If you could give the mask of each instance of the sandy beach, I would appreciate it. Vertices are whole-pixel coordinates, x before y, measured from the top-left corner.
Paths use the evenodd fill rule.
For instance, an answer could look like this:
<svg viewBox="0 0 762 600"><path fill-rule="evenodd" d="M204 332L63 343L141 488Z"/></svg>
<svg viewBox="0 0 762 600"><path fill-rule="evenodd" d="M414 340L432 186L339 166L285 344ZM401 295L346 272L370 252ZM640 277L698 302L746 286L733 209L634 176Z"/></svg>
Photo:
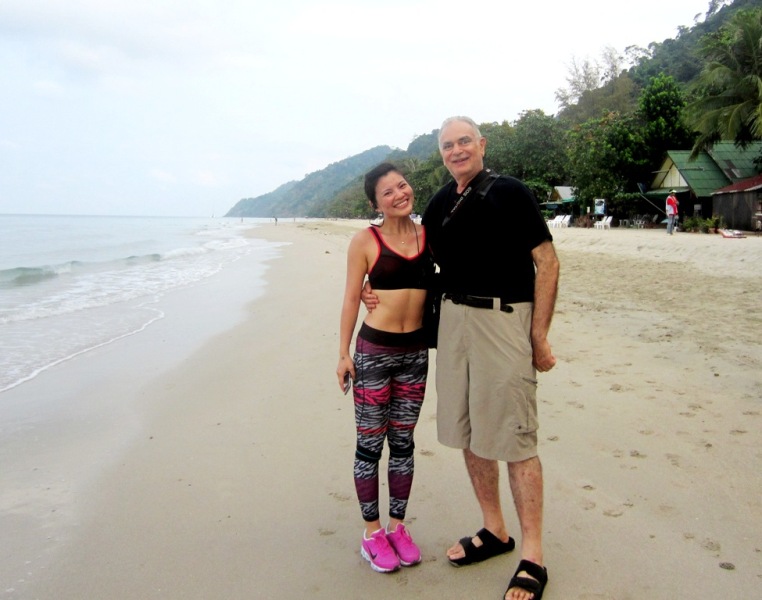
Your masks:
<svg viewBox="0 0 762 600"><path fill-rule="evenodd" d="M254 229L251 235L286 244L267 269L265 295L248 302L237 326L190 345L185 336L204 323L191 313L62 364L0 397L7 406L49 397L62 407L54 417L4 424L0 452L1 598L52 600L363 598L500 598L519 559L517 552L466 568L452 569L443 553L455 540L482 527L460 453L436 442L434 367L416 436L416 474L408 514L409 527L424 553L423 564L385 576L373 572L359 554L362 526L352 480L354 435L351 399L340 394L334 376L347 244L362 222L322 221L295 223L283 221ZM545 551L550 580L544 600L614 600L710 597L759 598L762 567L762 236L728 240L718 235L678 233L668 237L663 230L571 229L552 229L562 268L559 298L550 337L559 365L539 377L540 451L545 473ZM503 500L512 536L520 535L503 470ZM193 297L209 315L222 289L212 287Z"/></svg>

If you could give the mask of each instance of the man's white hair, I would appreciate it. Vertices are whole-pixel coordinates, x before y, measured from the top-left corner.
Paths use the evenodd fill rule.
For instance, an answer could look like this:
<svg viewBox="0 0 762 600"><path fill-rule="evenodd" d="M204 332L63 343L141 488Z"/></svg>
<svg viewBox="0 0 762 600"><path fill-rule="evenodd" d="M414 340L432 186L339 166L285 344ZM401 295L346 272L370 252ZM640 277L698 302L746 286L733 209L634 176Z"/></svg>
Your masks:
<svg viewBox="0 0 762 600"><path fill-rule="evenodd" d="M441 136L444 129L449 125L455 122L462 122L467 124L473 129L477 139L480 139L482 136L478 127L475 121L469 117L465 116L453 116L444 120L440 128L438 137L438 141L441 146Z"/></svg>

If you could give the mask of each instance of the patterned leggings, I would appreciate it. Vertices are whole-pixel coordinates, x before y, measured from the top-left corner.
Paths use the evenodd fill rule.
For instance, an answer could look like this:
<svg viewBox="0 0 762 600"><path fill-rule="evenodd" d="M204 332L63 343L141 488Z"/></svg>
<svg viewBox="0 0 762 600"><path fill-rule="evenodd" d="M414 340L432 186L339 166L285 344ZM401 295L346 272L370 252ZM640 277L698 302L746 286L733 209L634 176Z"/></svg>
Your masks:
<svg viewBox="0 0 762 600"><path fill-rule="evenodd" d="M405 515L414 473L414 429L418 420L425 392L428 367L428 349L422 338L422 330L409 333L392 333L376 330L363 324L358 334L354 358L356 370L354 389L355 416L357 431L357 446L354 464L354 480L363 518L368 523L379 519L379 465L385 437L389 445L388 479L390 502L389 517L403 520Z"/></svg>

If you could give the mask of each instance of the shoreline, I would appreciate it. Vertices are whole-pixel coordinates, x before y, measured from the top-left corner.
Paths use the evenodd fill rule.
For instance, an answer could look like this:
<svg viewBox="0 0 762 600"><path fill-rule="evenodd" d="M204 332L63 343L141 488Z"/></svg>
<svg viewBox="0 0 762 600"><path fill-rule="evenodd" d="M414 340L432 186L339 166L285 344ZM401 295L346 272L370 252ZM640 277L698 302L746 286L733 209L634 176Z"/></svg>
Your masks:
<svg viewBox="0 0 762 600"><path fill-rule="evenodd" d="M211 336L180 363L160 372L140 373L140 362L163 349L149 331L141 346L124 356L119 345L93 358L91 365L121 363L128 367L117 380L97 379L72 391L84 394L82 413L63 424L69 465L87 462L88 436L127 436L125 444L116 444L103 470L75 490L66 488L71 475L37 473L35 486L4 491L18 496L8 515L15 524L4 551L3 586L7 598L284 598L304 595L325 598L380 598L395 594L413 597L500 596L518 561L518 552L461 570L449 567L443 553L456 539L480 529L478 510L459 453L436 442L434 366L416 434L416 476L407 519L424 556L422 565L385 576L372 572L359 554L361 523L350 472L355 438L351 402L339 392L334 375L346 248L351 237L366 221L320 221L294 224L282 222L252 229L252 236L289 244L267 265L265 293L247 304L245 319L229 330ZM684 596L727 593L753 598L762 575L762 486L754 468L762 456L762 402L759 299L762 295L762 238L731 239L683 232L670 238L662 231L572 230L552 230L562 265L561 287L550 339L560 365L540 378L540 454L546 471L545 544L550 580L544 599ZM109 391L122 414L113 430L91 431L98 422L84 407ZM503 471L503 501L512 535L519 533ZM80 374L66 367L49 375L63 388ZM56 509L45 518L41 497Z"/></svg>

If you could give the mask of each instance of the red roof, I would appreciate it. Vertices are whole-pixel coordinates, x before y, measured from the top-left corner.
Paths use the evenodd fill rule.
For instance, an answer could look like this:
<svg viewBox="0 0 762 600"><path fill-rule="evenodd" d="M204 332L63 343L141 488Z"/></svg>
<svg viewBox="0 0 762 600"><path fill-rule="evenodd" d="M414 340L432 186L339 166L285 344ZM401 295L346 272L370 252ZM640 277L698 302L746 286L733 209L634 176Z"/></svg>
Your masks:
<svg viewBox="0 0 762 600"><path fill-rule="evenodd" d="M752 191L762 187L762 174L739 181L733 184L714 191L713 194L723 194L728 193Z"/></svg>

